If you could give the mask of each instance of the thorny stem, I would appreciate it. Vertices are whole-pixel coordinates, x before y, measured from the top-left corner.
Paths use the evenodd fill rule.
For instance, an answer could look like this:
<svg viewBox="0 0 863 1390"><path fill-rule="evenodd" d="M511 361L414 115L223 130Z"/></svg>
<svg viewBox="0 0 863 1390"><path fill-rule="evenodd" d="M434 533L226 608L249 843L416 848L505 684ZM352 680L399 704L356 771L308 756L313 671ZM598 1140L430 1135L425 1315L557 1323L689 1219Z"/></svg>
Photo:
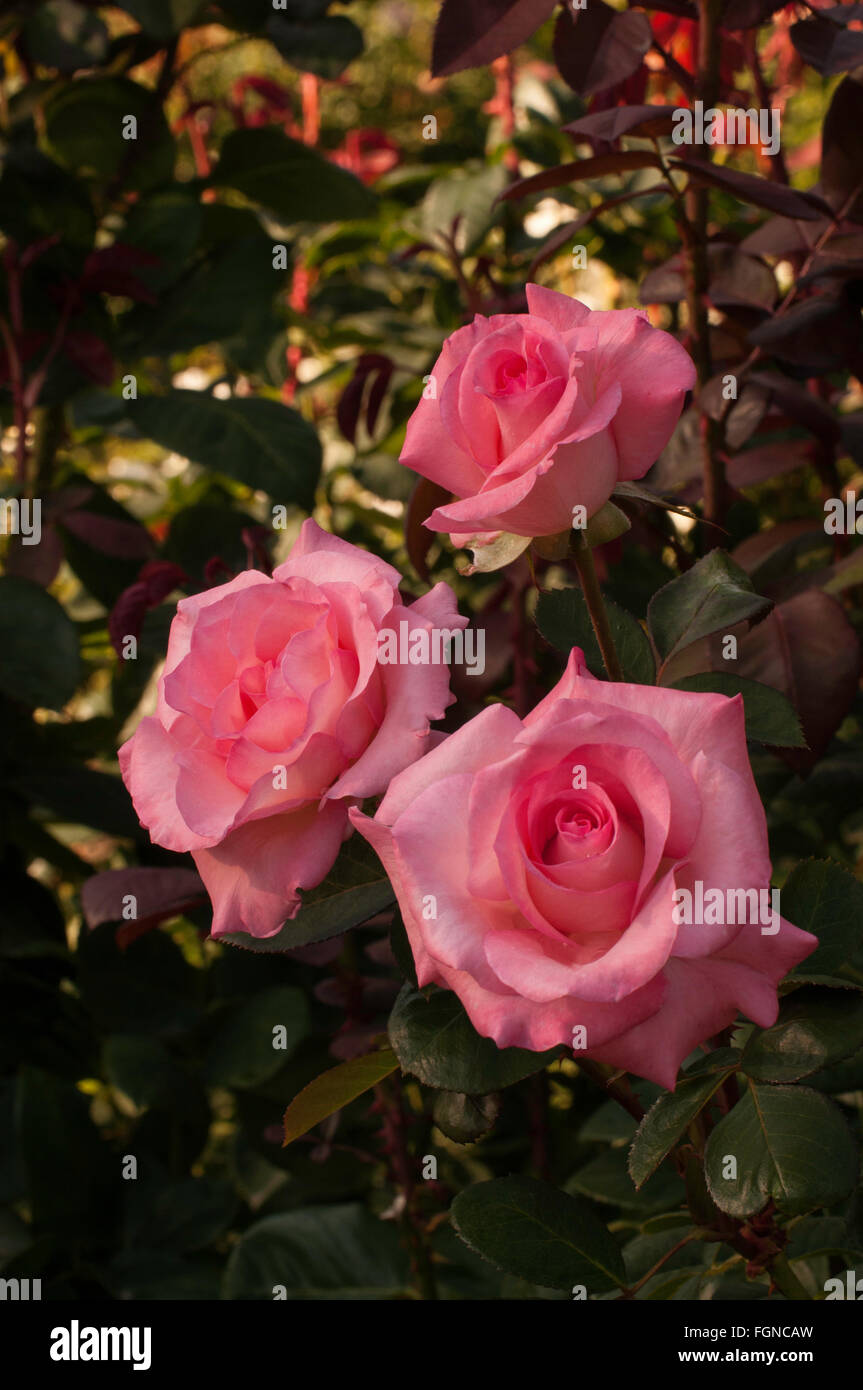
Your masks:
<svg viewBox="0 0 863 1390"><path fill-rule="evenodd" d="M639 1122L644 1118L645 1112L639 1100L632 1091L625 1075L616 1073L589 1059L579 1057L577 1064L580 1072L592 1080L605 1091L607 1095L614 1099L634 1118Z"/></svg>
<svg viewBox="0 0 863 1390"><path fill-rule="evenodd" d="M699 388L703 389L713 375L708 308L709 282L708 235L709 191L703 188L689 188L686 193L687 225L683 227L688 261L687 304L692 351L696 367ZM704 110L714 107L719 95L720 38L718 30L722 0L699 0L698 37L698 60L696 94L704 103ZM701 442L704 485L704 512L706 519L721 526L724 513L726 494L725 468L722 453L722 429L719 423L702 412L701 427ZM709 146L694 145L693 156L709 163Z"/></svg>
<svg viewBox="0 0 863 1390"><path fill-rule="evenodd" d="M616 650L591 551L582 532L573 532L571 551L581 584L591 621L609 678L614 681L622 681L624 676Z"/></svg>
<svg viewBox="0 0 863 1390"><path fill-rule="evenodd" d="M400 1219L403 1233L409 1251L412 1272L420 1298L427 1301L436 1300L438 1295L431 1255L426 1243L421 1214L416 1200L417 1190L414 1171L415 1159L409 1151L400 1077L394 1076L386 1079L374 1088L383 1117L382 1136L390 1170L403 1202Z"/></svg>

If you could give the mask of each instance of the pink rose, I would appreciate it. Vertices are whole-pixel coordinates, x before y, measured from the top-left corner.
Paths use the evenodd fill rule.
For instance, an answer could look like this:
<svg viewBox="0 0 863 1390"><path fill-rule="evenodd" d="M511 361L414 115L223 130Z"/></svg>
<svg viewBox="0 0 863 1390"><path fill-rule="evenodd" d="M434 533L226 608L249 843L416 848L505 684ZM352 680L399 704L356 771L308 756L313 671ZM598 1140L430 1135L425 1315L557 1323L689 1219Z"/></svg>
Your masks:
<svg viewBox="0 0 863 1390"><path fill-rule="evenodd" d="M685 925L685 889L696 903L699 882L727 902L728 890L767 889L771 874L765 819L747 758L742 699L599 681L590 675L577 648L560 683L523 721L501 704L491 706L394 779L373 821L354 810L350 818L378 853L396 889L422 986L433 982L456 991L478 1032L503 1047L513 1045L539 1051L560 1044L673 1089L680 1063L696 1046L732 1023L740 1011L762 1027L776 1021L778 981L816 947L816 938L779 918L722 910L727 923Z"/></svg>
<svg viewBox="0 0 863 1390"><path fill-rule="evenodd" d="M249 570L230 582L180 601L171 631L155 716L145 718L119 753L122 772L139 817L156 843L175 851L190 851L214 905L213 935L244 930L262 938L273 934L300 909L299 889L321 883L351 830L347 808L384 791L390 779L427 750L430 720L439 718L452 701L446 664L383 664L378 661L378 632L407 624L407 631L464 628L450 587L441 583L408 607L400 601L398 572L378 558L327 533L307 519L289 557L271 577Z"/></svg>
<svg viewBox="0 0 863 1390"><path fill-rule="evenodd" d="M451 532L459 545L472 535L502 531L529 537L558 534L572 527L574 506L584 505L588 519L605 504L618 481L642 478L667 443L696 374L690 357L671 335L651 326L643 310L592 311L575 299L536 285L527 285L529 313L476 318L448 338L431 374L435 389L421 400L409 421L401 463L462 499L437 508L424 524L434 530Z"/></svg>

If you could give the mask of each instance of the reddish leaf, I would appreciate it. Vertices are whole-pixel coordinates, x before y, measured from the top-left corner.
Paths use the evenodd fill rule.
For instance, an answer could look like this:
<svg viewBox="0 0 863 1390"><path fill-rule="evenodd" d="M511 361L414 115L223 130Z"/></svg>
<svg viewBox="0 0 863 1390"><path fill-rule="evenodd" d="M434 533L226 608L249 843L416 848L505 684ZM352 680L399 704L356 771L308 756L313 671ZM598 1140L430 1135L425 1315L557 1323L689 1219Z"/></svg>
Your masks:
<svg viewBox="0 0 863 1390"><path fill-rule="evenodd" d="M152 292L135 273L137 270L155 267L160 263L159 258L140 248L121 242L116 242L111 245L91 252L85 263L80 285L84 290L122 296L153 305L157 302Z"/></svg>
<svg viewBox="0 0 863 1390"><path fill-rule="evenodd" d="M527 282L531 281L538 266L562 248L583 227L589 224L609 209L637 198L669 191L669 186L663 181L646 188L629 190L604 200L595 206L588 209L578 217L556 229L543 244L537 252L527 272Z"/></svg>
<svg viewBox="0 0 863 1390"><path fill-rule="evenodd" d="M800 772L809 769L820 758L856 698L861 666L860 643L840 603L819 589L809 589L778 606L750 632L738 638L738 661L722 663L725 668L778 689L789 698L799 714L808 749L783 751L783 757Z"/></svg>
<svg viewBox="0 0 863 1390"><path fill-rule="evenodd" d="M829 76L855 67L863 61L863 33L845 28L850 19L863 19L863 5L851 5L820 12L817 16L795 24L791 27L790 34L791 40L800 56L823 76ZM849 16L840 14L836 23L837 11L857 11Z"/></svg>
<svg viewBox="0 0 863 1390"><path fill-rule="evenodd" d="M654 40L648 16L633 10L617 12L601 0L590 0L590 4L574 13L564 8L559 14L555 28L553 44L555 60L562 75L570 87L583 98L618 85L641 67L643 58Z"/></svg>
<svg viewBox="0 0 863 1390"><path fill-rule="evenodd" d="M162 921L179 915L207 901L207 895L202 882L194 869L139 867L104 871L86 880L81 891L82 908L87 926L92 929L106 922L126 923L117 934L118 944L125 945ZM129 909L134 909L135 917L129 918Z"/></svg>
<svg viewBox="0 0 863 1390"><path fill-rule="evenodd" d="M674 107L657 105L637 105L611 108L591 113L565 125L562 129L573 138L590 142L613 143L626 134L642 137L656 137L670 134L673 126Z"/></svg>
<svg viewBox="0 0 863 1390"><path fill-rule="evenodd" d="M813 296L793 306L782 315L769 318L750 332L749 341L752 345L762 347L780 359L805 368L812 374L833 371L850 362L854 362L863 344L859 308L844 293L837 296L823 294Z"/></svg>
<svg viewBox="0 0 863 1390"><path fill-rule="evenodd" d="M428 551L438 538L422 524L434 510L450 501L451 495L445 488L419 476L407 504L404 527L407 553L416 571L426 583L431 581L426 562Z"/></svg>
<svg viewBox="0 0 863 1390"><path fill-rule="evenodd" d="M63 341L63 351L66 357L86 376L98 384L105 386L111 386L116 373L116 365L108 346L96 334L85 330L76 330L67 334Z"/></svg>
<svg viewBox="0 0 863 1390"><path fill-rule="evenodd" d="M784 6L785 0L729 0L720 22L723 29L730 31L735 31L759 27L774 13Z"/></svg>
<svg viewBox="0 0 863 1390"><path fill-rule="evenodd" d="M840 426L832 409L823 401L808 391L801 385L772 372L760 372L751 374L750 382L763 387L769 392L772 404L778 407L789 418L805 427L826 446L832 447L838 443L840 438Z"/></svg>
<svg viewBox="0 0 863 1390"><path fill-rule="evenodd" d="M837 210L845 207L847 216L859 220L863 219L863 142L860 137L863 126L863 83L854 76L845 77L834 92L823 126L822 137L822 156L820 184L829 203ZM848 206L849 199L853 199L852 205Z"/></svg>
<svg viewBox="0 0 863 1390"><path fill-rule="evenodd" d="M101 553L117 557L143 560L153 553L153 542L146 528L137 523L82 510L72 510L64 513L61 518L63 527L73 535Z"/></svg>
<svg viewBox="0 0 863 1390"><path fill-rule="evenodd" d="M782 442L759 445L745 451L729 461L727 472L728 481L735 489L756 486L770 479L811 464L811 444L801 440L783 440ZM746 568L743 560L738 561ZM758 532L760 536L768 533Z"/></svg>
<svg viewBox="0 0 863 1390"><path fill-rule="evenodd" d="M433 46L432 73L436 77L449 75L467 68L487 65L496 58L509 53L529 38L553 13L558 0L469 0L444 0L435 27Z"/></svg>
<svg viewBox="0 0 863 1390"><path fill-rule="evenodd" d="M121 657L125 637L139 635L146 612L160 603L178 586L188 580L181 567L166 561L152 561L144 566L137 581L122 592L109 616L108 627L112 645Z"/></svg>
<svg viewBox="0 0 863 1390"><path fill-rule="evenodd" d="M533 193L579 181L585 181L608 174L650 167L658 168L661 164L659 157L654 151L616 151L603 155L567 163L514 182L499 197L498 201L521 199Z"/></svg>
<svg viewBox="0 0 863 1390"><path fill-rule="evenodd" d="M29 580L46 588L54 581L63 559L63 547L56 528L51 524L43 521L40 542L36 545L25 545L21 536L11 536L5 560L5 573Z"/></svg>
<svg viewBox="0 0 863 1390"><path fill-rule="evenodd" d="M785 185L763 178L689 158L672 160L673 166L685 169L693 182L699 185L707 184L734 195L742 201L762 207L786 217L810 221L830 214L830 209L823 199L812 193L801 193Z"/></svg>

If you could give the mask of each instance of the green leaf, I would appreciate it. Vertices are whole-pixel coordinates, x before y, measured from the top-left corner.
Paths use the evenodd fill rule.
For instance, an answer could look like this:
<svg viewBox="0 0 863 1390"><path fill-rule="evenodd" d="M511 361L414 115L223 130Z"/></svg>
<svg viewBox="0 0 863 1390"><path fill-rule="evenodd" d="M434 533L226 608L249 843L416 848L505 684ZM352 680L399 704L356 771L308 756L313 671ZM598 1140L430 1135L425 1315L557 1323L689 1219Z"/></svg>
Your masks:
<svg viewBox="0 0 863 1390"><path fill-rule="evenodd" d="M713 692L732 697L738 694L743 696L746 733L747 739L777 747L807 747L796 711L790 701L779 691L756 681L738 676L730 672L706 672L685 677L673 682L671 688L686 691Z"/></svg>
<svg viewBox="0 0 863 1390"><path fill-rule="evenodd" d="M741 1070L756 1080L767 1082L793 1082L848 1057L863 1045L863 996L852 990L842 991L804 987L784 997L781 1003L778 1021L768 1029L756 1031L744 1047Z"/></svg>
<svg viewBox="0 0 863 1390"><path fill-rule="evenodd" d="M391 1048L384 1049L351 1059L317 1077L301 1090L288 1107L284 1115L285 1146L296 1139L364 1093L398 1068L398 1060Z"/></svg>
<svg viewBox="0 0 863 1390"><path fill-rule="evenodd" d="M857 1244L849 1233L846 1220L839 1216L803 1217L788 1230L790 1238L786 1253L790 1261L811 1258L823 1254L844 1256L850 1255L856 1259L863 1254L863 1247Z"/></svg>
<svg viewBox="0 0 863 1390"><path fill-rule="evenodd" d="M782 913L792 924L817 936L819 944L815 951L792 971L791 979L820 982L820 977L835 976L841 982L863 984L863 951L861 947L860 924L863 919L863 884L844 868L830 861L808 860L796 866L781 891Z"/></svg>
<svg viewBox="0 0 863 1390"><path fill-rule="evenodd" d="M624 512L613 503L608 500L600 510L591 517L584 531L584 543L591 549L611 542L631 529L631 522Z"/></svg>
<svg viewBox="0 0 863 1390"><path fill-rule="evenodd" d="M263 336L276 337L281 326L273 308L276 297L284 287L288 272L273 269L272 241L255 230L252 235L238 235L234 240L210 247L155 305L139 305L123 318L120 346L127 356L164 355L187 351L202 344L221 342L242 345L255 342ZM173 262L183 251L182 243L170 254Z"/></svg>
<svg viewBox="0 0 863 1390"><path fill-rule="evenodd" d="M266 27L267 35L284 59L296 68L332 80L338 77L363 50L363 38L361 30L347 17L326 15L309 20L296 19L277 13L270 18Z"/></svg>
<svg viewBox="0 0 863 1390"><path fill-rule="evenodd" d="M156 929L137 939L122 950L116 945L114 926L106 924L80 933L77 947L78 983L82 1000L100 1030L107 1033L133 1033L169 1036L192 1027L198 1019L200 1011L195 995L199 975L186 961L178 946L166 932Z"/></svg>
<svg viewBox="0 0 863 1390"><path fill-rule="evenodd" d="M203 0L117 0L118 6L136 19L145 33L153 38L163 42L167 41L191 25L199 12L204 7Z"/></svg>
<svg viewBox="0 0 863 1390"><path fill-rule="evenodd" d="M675 1090L660 1097L642 1120L629 1153L628 1169L636 1188L640 1188L656 1170L693 1121L737 1065L736 1053L731 1063L708 1072L679 1080Z"/></svg>
<svg viewBox="0 0 863 1390"><path fill-rule="evenodd" d="M230 1254L225 1273L223 1296L229 1299L273 1300L276 1290L284 1289L288 1300L388 1299L404 1295L408 1280L407 1260L401 1250L393 1223L380 1220L359 1204L319 1206L272 1215L250 1226Z"/></svg>
<svg viewBox="0 0 863 1390"><path fill-rule="evenodd" d="M456 249L463 255L468 254L478 246L493 223L500 219L501 209L495 206L497 199L509 183L509 174L502 163L483 165L474 164L457 170L447 176L435 178L429 186L421 207L422 231L424 237L435 240L455 235Z"/></svg>
<svg viewBox="0 0 863 1390"><path fill-rule="evenodd" d="M231 1012L212 1040L206 1057L204 1070L208 1084L240 1088L258 1085L277 1073L305 1036L309 1027L309 1007L303 990L289 986L277 986L261 992L239 1009Z"/></svg>
<svg viewBox="0 0 863 1390"><path fill-rule="evenodd" d="M452 1220L462 1240L497 1268L541 1286L568 1290L583 1284L590 1295L622 1286L626 1279L622 1253L613 1237L587 1204L537 1179L520 1175L496 1179L471 1186L457 1195L451 1207Z"/></svg>
<svg viewBox="0 0 863 1390"><path fill-rule="evenodd" d="M27 19L23 33L27 56L38 64L57 69L62 73L71 73L80 68L95 67L102 63L107 55L109 42L108 32L102 20L74 0L43 0L42 4Z"/></svg>
<svg viewBox="0 0 863 1390"><path fill-rule="evenodd" d="M772 1198L779 1210L788 1215L801 1214L821 1206L831 1206L849 1195L857 1183L858 1150L842 1113L828 1098L806 1087L764 1085L753 1080L739 1102L711 1133L705 1152L705 1172L710 1193L720 1209L738 1218L754 1215ZM736 1160L736 1176L723 1176L723 1168L730 1172L730 1158Z"/></svg>
<svg viewBox="0 0 863 1390"><path fill-rule="evenodd" d="M45 132L50 152L67 168L102 182L118 179L124 187L140 190L169 182L173 173L175 147L162 110L151 90L133 81L118 77L81 77L56 87L44 106ZM137 122L136 139L123 137L129 116Z"/></svg>
<svg viewBox="0 0 863 1390"><path fill-rule="evenodd" d="M127 1184L124 1243L131 1248L180 1252L201 1249L221 1237L230 1224L236 1207L236 1199L229 1182L208 1176L173 1179L159 1171Z"/></svg>
<svg viewBox="0 0 863 1390"><path fill-rule="evenodd" d="M402 1069L435 1089L461 1092L472 1095L485 1095L503 1089L544 1068L559 1057L559 1049L536 1053L517 1048L499 1049L491 1039L481 1037L474 1028L457 996L449 991L419 992L406 985L399 994L389 1020L389 1037Z"/></svg>
<svg viewBox="0 0 863 1390"><path fill-rule="evenodd" d="M469 1144L476 1141L492 1129L500 1111L500 1101L497 1095L472 1096L457 1092L439 1091L435 1096L433 1118L435 1125L454 1142L461 1144Z"/></svg>
<svg viewBox="0 0 863 1390"><path fill-rule="evenodd" d="M648 1180L643 1187L637 1190L628 1170L625 1148L614 1148L598 1154L569 1178L566 1183L566 1190L576 1192L593 1200L642 1212L665 1211L680 1204L685 1195L684 1183L672 1169L663 1169Z"/></svg>
<svg viewBox="0 0 863 1390"><path fill-rule="evenodd" d="M111 1229L120 1188L115 1161L89 1118L87 1101L73 1083L27 1066L19 1076L16 1112L17 1143L25 1170L30 1212L37 1233L47 1233L56 1241L76 1247L99 1243Z"/></svg>
<svg viewBox="0 0 863 1390"><path fill-rule="evenodd" d="M648 607L648 625L656 650L664 664L679 651L720 629L729 628L743 621L764 617L773 607L772 601L757 594L745 572L723 551L713 550L684 574L664 586L653 596Z"/></svg>
<svg viewBox="0 0 863 1390"><path fill-rule="evenodd" d="M234 130L223 142L219 162L210 179L211 185L230 187L267 209L283 223L344 221L372 216L378 203L374 194L352 175L301 142L293 140L274 127Z"/></svg>
<svg viewBox="0 0 863 1390"><path fill-rule="evenodd" d="M31 707L61 708L73 695L80 679L80 662L77 630L59 602L37 584L15 576L0 576L0 692Z"/></svg>
<svg viewBox="0 0 863 1390"><path fill-rule="evenodd" d="M167 1048L159 1039L143 1035L117 1034L107 1038L104 1045L103 1062L110 1083L125 1094L138 1107L143 1108L157 1103L169 1095L177 1082L179 1074L177 1065Z"/></svg>
<svg viewBox="0 0 863 1390"><path fill-rule="evenodd" d="M315 429L295 411L273 400L251 397L219 399L204 393L188 390L174 390L163 396L144 396L129 404L128 416L142 435L214 472L223 473L282 502L312 509L321 463L321 447Z"/></svg>
<svg viewBox="0 0 863 1390"><path fill-rule="evenodd" d="M588 667L594 675L605 677L605 668L583 593L579 588L549 590L540 594L536 611L537 626L545 639L567 654L574 645L583 650ZM604 600L613 638L625 680L636 684L653 685L656 677L654 661L648 638L637 619L606 596Z"/></svg>
<svg viewBox="0 0 863 1390"><path fill-rule="evenodd" d="M232 933L221 936L220 941L259 953L284 952L315 942L329 939L368 920L394 903L395 894L374 852L361 837L353 836L342 849L328 876L317 888L301 893L303 904L298 914L271 938L255 938L246 933Z"/></svg>

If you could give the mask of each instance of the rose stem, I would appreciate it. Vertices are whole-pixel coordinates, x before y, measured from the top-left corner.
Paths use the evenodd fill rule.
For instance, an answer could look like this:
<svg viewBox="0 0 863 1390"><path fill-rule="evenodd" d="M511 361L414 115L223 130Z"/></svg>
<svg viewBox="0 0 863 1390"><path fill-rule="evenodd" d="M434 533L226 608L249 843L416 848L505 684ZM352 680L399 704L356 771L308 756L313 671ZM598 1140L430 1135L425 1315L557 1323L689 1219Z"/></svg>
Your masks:
<svg viewBox="0 0 863 1390"><path fill-rule="evenodd" d="M573 534L572 552L592 624L609 678L613 681L623 681L623 672L617 654L591 551L581 531Z"/></svg>

